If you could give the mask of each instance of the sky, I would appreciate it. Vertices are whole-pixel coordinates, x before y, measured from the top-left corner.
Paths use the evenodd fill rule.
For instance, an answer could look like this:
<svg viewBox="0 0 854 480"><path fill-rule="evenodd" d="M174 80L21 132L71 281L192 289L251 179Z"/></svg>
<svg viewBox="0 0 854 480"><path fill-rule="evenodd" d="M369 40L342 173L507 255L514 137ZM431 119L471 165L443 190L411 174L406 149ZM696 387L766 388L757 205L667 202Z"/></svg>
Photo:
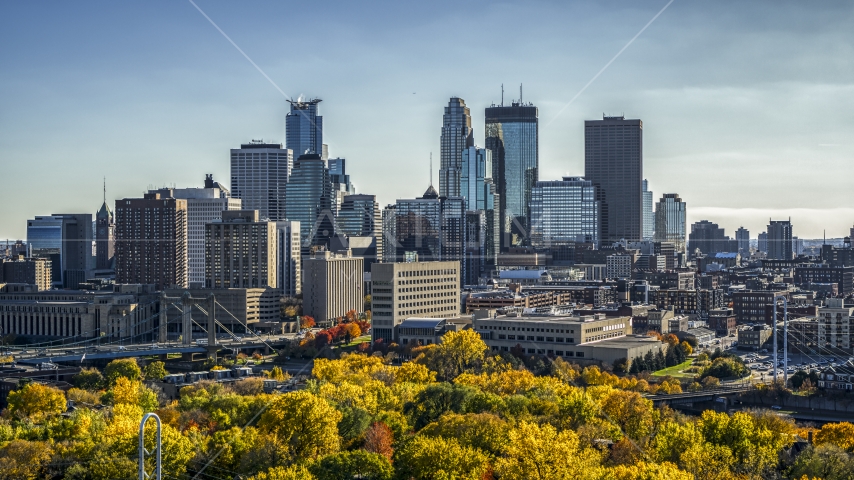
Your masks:
<svg viewBox="0 0 854 480"><path fill-rule="evenodd" d="M583 174L583 121L609 114L644 120L644 173L657 200L662 193L678 193L687 204L688 223L706 219L719 223L730 236L742 225L755 237L771 219L792 218L794 234L803 238L842 237L854 224L851 180L854 176L854 4L849 2L739 1L673 1L634 41L629 43L670 0L546 1L490 2L470 0L418 2L246 2L195 0L197 4L269 78L270 82L189 1L140 2L0 2L0 238L25 238L27 218L54 213L96 212L102 202L102 181L106 176L107 200L139 196L150 187L201 186L206 172L229 184L229 150L256 138L283 144L287 97L319 97L329 155L344 157L358 193L375 194L383 204L421 195L430 181L429 156L437 169L442 110L452 95L462 97L471 109L476 144L483 145L484 107L500 102L503 83L506 102L517 98L522 83L524 100L539 107L540 180Z"/></svg>

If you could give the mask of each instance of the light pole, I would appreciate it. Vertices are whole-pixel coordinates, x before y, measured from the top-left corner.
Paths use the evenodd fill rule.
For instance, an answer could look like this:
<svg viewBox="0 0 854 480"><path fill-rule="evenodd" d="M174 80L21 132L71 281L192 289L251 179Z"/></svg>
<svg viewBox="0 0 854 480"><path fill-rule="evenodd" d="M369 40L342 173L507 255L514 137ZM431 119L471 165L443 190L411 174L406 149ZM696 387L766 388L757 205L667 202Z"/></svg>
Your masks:
<svg viewBox="0 0 854 480"><path fill-rule="evenodd" d="M140 423L139 430L139 445L138 449L139 457L139 475L138 480L149 480L152 476L157 480L162 480L161 457L161 447L162 443L161 434L161 422L158 416L154 413L146 413L143 417ZM146 422L151 418L155 419L156 429L155 447L152 452L148 452L144 446L144 429ZM155 454L155 469L153 475L149 475L145 470L145 457Z"/></svg>

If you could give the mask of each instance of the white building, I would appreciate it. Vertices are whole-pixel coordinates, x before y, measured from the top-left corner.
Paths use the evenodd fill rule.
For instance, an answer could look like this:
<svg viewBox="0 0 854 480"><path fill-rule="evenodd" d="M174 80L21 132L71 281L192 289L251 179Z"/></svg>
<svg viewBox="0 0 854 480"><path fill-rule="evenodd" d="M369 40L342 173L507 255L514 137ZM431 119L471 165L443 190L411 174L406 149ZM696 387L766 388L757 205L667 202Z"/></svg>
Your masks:
<svg viewBox="0 0 854 480"><path fill-rule="evenodd" d="M819 308L817 317L818 323L818 334L817 345L819 349L831 348L844 350L852 352L851 323L851 319L854 318L854 307L845 307L843 298L830 298L826 300L824 307Z"/></svg>
<svg viewBox="0 0 854 480"><path fill-rule="evenodd" d="M606 277L610 279L626 279L631 278L635 258L633 254L623 253L625 254L613 254L606 257Z"/></svg>

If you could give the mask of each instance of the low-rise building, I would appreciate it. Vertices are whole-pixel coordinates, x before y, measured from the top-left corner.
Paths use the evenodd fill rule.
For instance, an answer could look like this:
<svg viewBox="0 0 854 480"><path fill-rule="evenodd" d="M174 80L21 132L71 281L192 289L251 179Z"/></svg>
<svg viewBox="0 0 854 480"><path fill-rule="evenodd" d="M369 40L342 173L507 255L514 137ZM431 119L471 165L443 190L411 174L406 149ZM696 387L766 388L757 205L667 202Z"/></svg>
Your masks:
<svg viewBox="0 0 854 480"><path fill-rule="evenodd" d="M738 347L741 349L757 350L765 349L770 347L770 341L773 335L773 329L767 325L758 325L751 327L743 327L738 330Z"/></svg>
<svg viewBox="0 0 854 480"><path fill-rule="evenodd" d="M710 310L708 320L709 328L715 331L717 336L727 336L735 334L737 331L737 324L735 315L732 308L720 308Z"/></svg>
<svg viewBox="0 0 854 480"><path fill-rule="evenodd" d="M820 371L819 376L818 387L823 389L851 391L854 390L854 362L850 361L842 365L825 367Z"/></svg>

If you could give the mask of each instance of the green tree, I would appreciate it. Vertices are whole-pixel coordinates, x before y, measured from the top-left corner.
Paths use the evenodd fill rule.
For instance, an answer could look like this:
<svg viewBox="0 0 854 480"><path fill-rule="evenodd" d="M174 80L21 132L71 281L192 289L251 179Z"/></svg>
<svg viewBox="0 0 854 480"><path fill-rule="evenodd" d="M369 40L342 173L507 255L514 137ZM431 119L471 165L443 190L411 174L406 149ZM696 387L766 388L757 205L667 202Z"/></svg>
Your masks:
<svg viewBox="0 0 854 480"><path fill-rule="evenodd" d="M488 455L475 448L462 446L457 440L443 437L432 437L417 435L394 453L394 462L398 478L407 480L412 478L422 480L481 480L490 468Z"/></svg>
<svg viewBox="0 0 854 480"><path fill-rule="evenodd" d="M104 375L107 381L108 386L113 386L118 378L123 377L132 380L138 380L141 376L141 371L135 359L131 358L119 359L111 361L104 369Z"/></svg>
<svg viewBox="0 0 854 480"><path fill-rule="evenodd" d="M391 464L385 456L360 450L341 452L324 457L309 468L318 480L350 480L354 479L371 480L391 480L394 472Z"/></svg>
<svg viewBox="0 0 854 480"><path fill-rule="evenodd" d="M66 410L66 399L63 392L55 388L35 383L27 383L22 387L9 393L7 399L8 409L11 414L20 417L27 417L37 423L49 416L54 415L58 415Z"/></svg>
<svg viewBox="0 0 854 480"><path fill-rule="evenodd" d="M410 423L418 430L430 423L437 420L441 415L447 412L466 413L470 400L479 392L475 388L463 385L444 383L439 383L428 386L417 394L414 399L404 405L404 412L410 419Z"/></svg>
<svg viewBox="0 0 854 480"><path fill-rule="evenodd" d="M297 465L287 467L275 467L251 477L247 480L315 480L314 475L310 473L310 471L303 466Z"/></svg>
<svg viewBox="0 0 854 480"><path fill-rule="evenodd" d="M85 368L71 379L76 387L87 390L97 390L103 388L105 385L105 380L100 371L94 368Z"/></svg>
<svg viewBox="0 0 854 480"><path fill-rule="evenodd" d="M149 363L144 367L143 371L143 375L146 380L162 380L168 373L165 368L165 363L161 361L154 361Z"/></svg>
<svg viewBox="0 0 854 480"><path fill-rule="evenodd" d="M811 446L799 455L789 470L787 478L797 479L805 476L809 478L819 478L825 480L854 480L854 456L833 444L825 444Z"/></svg>
<svg viewBox="0 0 854 480"><path fill-rule="evenodd" d="M340 447L337 425L343 416L325 400L307 391L303 390L276 396L262 415L257 425L262 431L272 433L280 439L294 459L315 459L321 456L337 452Z"/></svg>
<svg viewBox="0 0 854 480"><path fill-rule="evenodd" d="M493 456L498 456L509 440L508 434L510 429L508 423L496 415L488 413L477 413L461 414L449 413L444 415L435 422L428 425L418 433L421 435L438 436L455 439L465 446L473 447L483 451Z"/></svg>

